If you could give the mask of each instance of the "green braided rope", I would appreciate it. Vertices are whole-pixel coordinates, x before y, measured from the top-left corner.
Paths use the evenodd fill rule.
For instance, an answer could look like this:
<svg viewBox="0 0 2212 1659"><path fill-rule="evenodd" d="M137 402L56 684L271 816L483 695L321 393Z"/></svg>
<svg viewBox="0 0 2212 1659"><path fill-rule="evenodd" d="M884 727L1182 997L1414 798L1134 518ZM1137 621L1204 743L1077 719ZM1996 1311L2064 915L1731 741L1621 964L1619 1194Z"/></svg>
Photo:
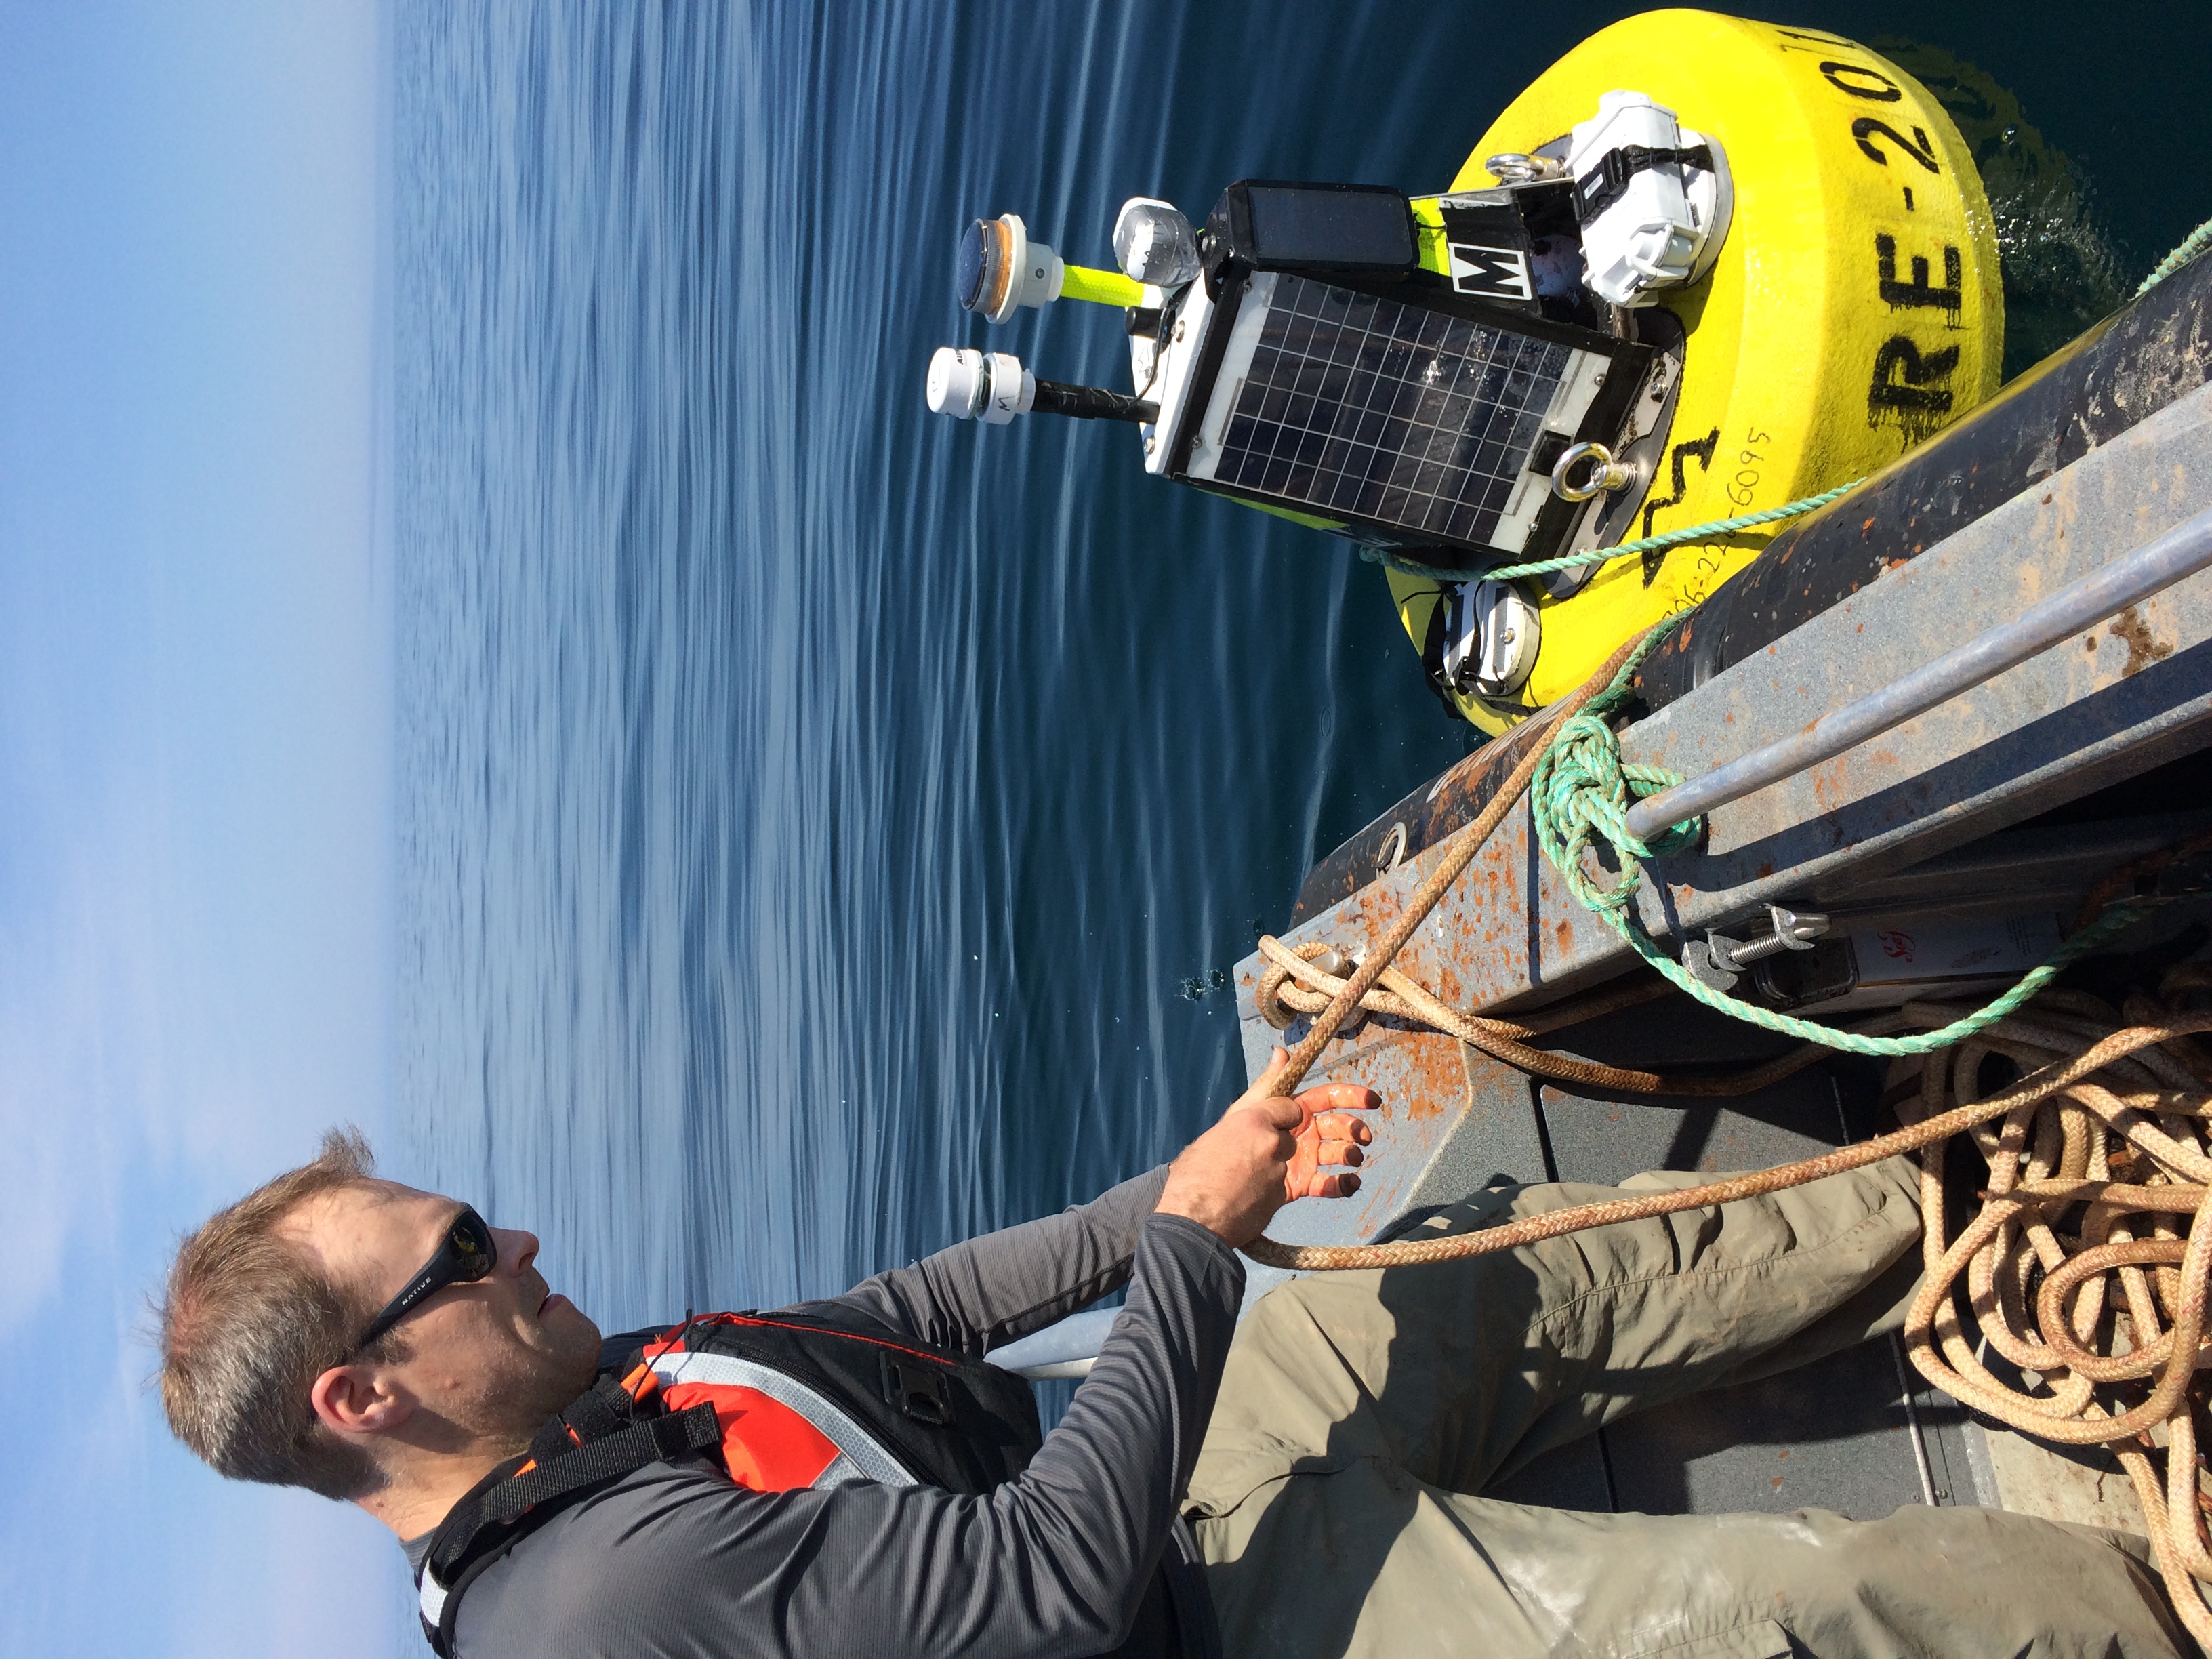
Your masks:
<svg viewBox="0 0 2212 1659"><path fill-rule="evenodd" d="M1838 499L1864 481L1862 477L1815 495L1768 509L1671 531L1613 546L1525 564L1504 567L1484 573L1486 579L1510 580L1519 577L1545 574L1585 564L1597 563L1730 533L1806 514Z"/></svg>
<svg viewBox="0 0 2212 1659"><path fill-rule="evenodd" d="M1602 918L1642 958L1675 986L1711 1008L1770 1030L1856 1054L1889 1056L1924 1054L1963 1041L2008 1017L2044 989L2067 965L2139 919L2137 909L2119 905L2069 938L2014 986L1981 1009L1938 1030L1890 1038L1863 1036L1765 1009L1707 985L1665 953L1646 935L1632 907L1645 860L1680 850L1695 841L1700 824L1693 817L1646 842L1628 832L1625 817L1633 802L1681 783L1681 776L1663 769L1621 762L1619 742L1605 716L1626 698L1643 659L1676 624L1679 616L1654 629L1605 689L1555 733L1532 779L1530 797L1536 832L1545 854L1577 901ZM1601 840L1613 849L1619 868L1618 880L1602 886L1584 866L1583 853Z"/></svg>
<svg viewBox="0 0 2212 1659"><path fill-rule="evenodd" d="M2209 246L2212 246L2212 221L2208 221L2198 228L2168 255L2144 280L2136 291L2137 298L2203 253Z"/></svg>
<svg viewBox="0 0 2212 1659"><path fill-rule="evenodd" d="M1361 558L1405 575L1452 583L1486 580L1505 580L1549 574L1580 566L1601 563L1692 542L1704 540L1806 514L1840 498L1865 480L1857 479L1812 496L1753 514L1703 523L1626 543L1528 563L1479 570L1445 570L1405 558L1382 548L1362 545Z"/></svg>

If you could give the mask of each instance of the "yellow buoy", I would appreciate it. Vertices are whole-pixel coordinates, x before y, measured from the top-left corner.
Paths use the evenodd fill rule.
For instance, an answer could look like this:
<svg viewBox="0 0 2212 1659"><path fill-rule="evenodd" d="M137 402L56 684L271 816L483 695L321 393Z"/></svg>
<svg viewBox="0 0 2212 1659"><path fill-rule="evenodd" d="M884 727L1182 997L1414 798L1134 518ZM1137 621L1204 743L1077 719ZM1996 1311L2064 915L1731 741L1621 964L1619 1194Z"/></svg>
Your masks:
<svg viewBox="0 0 2212 1659"><path fill-rule="evenodd" d="M1657 299L1684 330L1683 363L1671 424L1641 506L1607 540L1626 540L1775 507L1864 477L1989 397L1999 381L2003 322L1997 252L1987 201L1969 152L1942 107L1908 74L1875 52L1838 36L1682 9L1631 17L1594 35L1548 70L1499 116L1474 148L1450 191L1487 189L1486 157L1553 148L1612 90L1641 91L1723 146L1735 193L1732 224L1710 273ZM1656 620L1698 604L1750 562L1774 532L1764 528L1610 562L1569 597L1540 599L1541 641L1533 672L1512 698L1454 697L1473 724L1497 734L1576 687L1619 643ZM1428 641L1444 585L1393 571L1389 580L1402 621L1418 648ZM1414 204L1429 267L1446 270L1434 198Z"/></svg>

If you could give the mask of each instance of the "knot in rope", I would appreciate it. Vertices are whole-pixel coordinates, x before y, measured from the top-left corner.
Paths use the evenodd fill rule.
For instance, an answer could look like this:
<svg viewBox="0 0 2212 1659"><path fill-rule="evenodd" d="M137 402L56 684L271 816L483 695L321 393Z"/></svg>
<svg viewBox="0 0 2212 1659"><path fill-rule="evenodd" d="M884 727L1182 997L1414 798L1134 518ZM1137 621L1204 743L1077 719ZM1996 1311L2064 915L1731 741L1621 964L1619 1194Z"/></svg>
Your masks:
<svg viewBox="0 0 2212 1659"><path fill-rule="evenodd" d="M1624 762L1606 714L1625 699L1639 662L1673 623L1654 628L1605 690L1559 724L1531 778L1531 811L1539 846L1574 898L1606 922L1644 961L1674 986L1710 1007L1763 1029L1855 1054L1886 1056L1925 1054L1966 1040L2008 1016L2044 989L2069 963L2131 926L2143 913L2140 904L2117 898L2096 915L2102 899L2051 956L1992 1002L1936 1030L1893 1036L1839 1030L1746 1001L1701 980L1662 949L1644 928L1634 902L1644 878L1643 862L1685 849L1701 834L1702 819L1685 820L1646 842L1629 833L1625 817L1632 802L1681 782L1680 775L1660 768ZM1608 887L1595 878L1584 855L1601 839L1610 848L1618 867L1618 878Z"/></svg>
<svg viewBox="0 0 2212 1659"><path fill-rule="evenodd" d="M1684 781L1680 775L1665 769L1624 761L1608 716L1628 697L1642 662L1680 621L1679 615L1650 629L1603 689L1558 725L1531 780L1531 811L1540 846L1577 901L1619 929L1628 924L1626 911L1638 890L1643 861L1680 850L1695 841L1702 821L1693 818L1645 842L1628 830L1625 816L1633 802ZM1612 848L1620 872L1616 882L1604 886L1592 875L1583 854L1601 840Z"/></svg>
<svg viewBox="0 0 2212 1659"><path fill-rule="evenodd" d="M1580 904L1611 918L1633 902L1644 860L1680 850L1694 841L1700 827L1698 820L1674 826L1648 842L1630 832L1625 816L1634 801L1682 782L1680 775L1662 768L1622 762L1618 738L1595 703L1564 723L1540 763L1532 784L1532 806L1540 846ZM1610 886L1601 884L1583 855L1599 840L1611 847L1619 869L1618 879Z"/></svg>

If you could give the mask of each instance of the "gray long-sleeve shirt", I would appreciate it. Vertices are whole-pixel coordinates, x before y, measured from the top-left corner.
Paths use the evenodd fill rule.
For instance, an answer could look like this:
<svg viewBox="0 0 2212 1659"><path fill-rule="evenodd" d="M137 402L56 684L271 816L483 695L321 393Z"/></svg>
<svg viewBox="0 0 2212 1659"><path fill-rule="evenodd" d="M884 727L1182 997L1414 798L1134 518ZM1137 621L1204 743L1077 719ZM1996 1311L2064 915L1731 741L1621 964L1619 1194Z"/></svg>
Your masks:
<svg viewBox="0 0 2212 1659"><path fill-rule="evenodd" d="M1121 1185L1085 1206L967 1243L867 1281L834 1302L802 1306L978 1357L1129 1284L1128 1301L1071 1409L1023 1475L983 1496L867 1483L765 1494L741 1488L699 1457L649 1466L562 1511L477 1578L465 1595L454 1632L462 1659L560 1659L647 1655L678 1659L811 1659L815 1656L1085 1658L1165 1632L1162 1561L1212 1406L1243 1283L1237 1254L1197 1223L1152 1213L1166 1179L1164 1169ZM407 1545L419 1567L428 1536Z"/></svg>

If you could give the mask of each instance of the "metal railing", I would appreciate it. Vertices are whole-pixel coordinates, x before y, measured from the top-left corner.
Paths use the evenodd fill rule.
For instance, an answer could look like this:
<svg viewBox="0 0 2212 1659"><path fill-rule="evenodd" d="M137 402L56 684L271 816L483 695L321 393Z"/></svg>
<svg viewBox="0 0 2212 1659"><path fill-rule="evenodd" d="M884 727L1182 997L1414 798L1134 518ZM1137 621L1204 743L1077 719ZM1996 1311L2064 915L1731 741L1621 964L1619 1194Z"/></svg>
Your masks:
<svg viewBox="0 0 2212 1659"><path fill-rule="evenodd" d="M1640 841L1799 773L1910 720L2212 564L2212 508L2209 508L1999 625L1881 689L1822 716L1799 732L1641 801L1625 815L1628 831Z"/></svg>

